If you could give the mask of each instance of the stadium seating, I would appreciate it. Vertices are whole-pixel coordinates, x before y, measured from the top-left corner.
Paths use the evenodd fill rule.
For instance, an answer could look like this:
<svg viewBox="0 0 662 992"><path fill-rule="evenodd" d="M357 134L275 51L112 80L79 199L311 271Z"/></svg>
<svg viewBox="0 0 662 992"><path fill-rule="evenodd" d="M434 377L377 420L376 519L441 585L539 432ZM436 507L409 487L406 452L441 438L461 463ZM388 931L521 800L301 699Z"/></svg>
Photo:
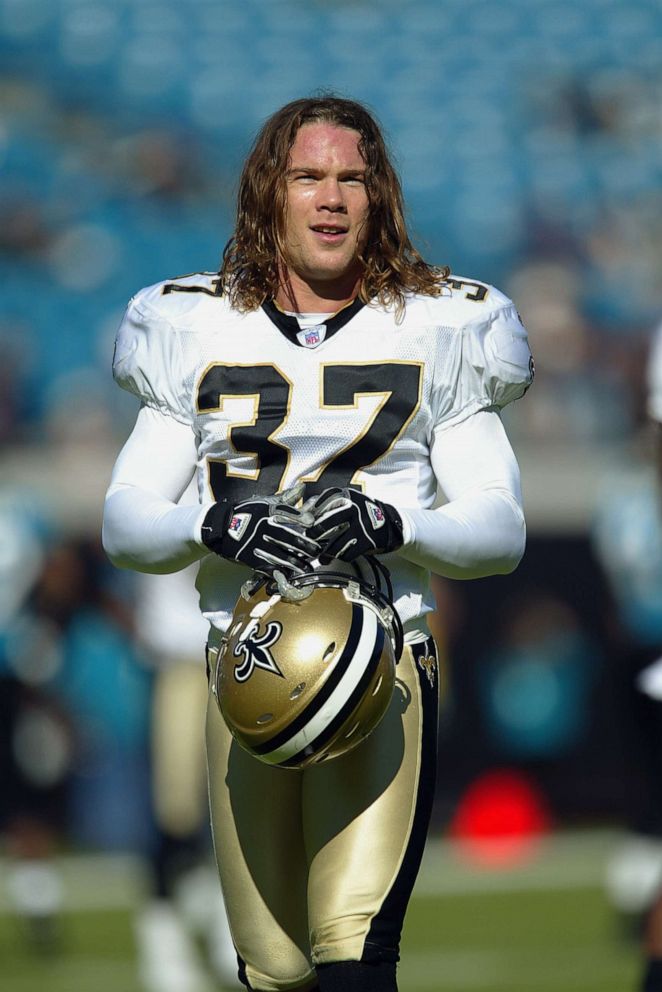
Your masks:
<svg viewBox="0 0 662 992"><path fill-rule="evenodd" d="M494 5L476 0L384 0L380 3L285 0L219 4L213 0L87 0L0 0L1 97L0 144L3 184L0 200L0 265L7 325L29 323L40 357L25 363L25 379L47 372L51 379L75 367L95 367L107 378L108 327L137 287L179 271L214 268L230 231L233 185L256 125L283 101L325 87L367 101L384 123L402 173L412 226L428 258L503 285L534 254L552 253L559 240L580 259L607 212L660 201L659 69L662 62L662 8L656 0L538 0L512 0ZM586 300L604 324L622 328L621 293L597 266L587 265ZM640 327L657 319L659 296L646 285L627 300L629 322ZM153 136L164 141L170 172L160 177ZM24 204L26 215L16 217L16 203Z"/></svg>

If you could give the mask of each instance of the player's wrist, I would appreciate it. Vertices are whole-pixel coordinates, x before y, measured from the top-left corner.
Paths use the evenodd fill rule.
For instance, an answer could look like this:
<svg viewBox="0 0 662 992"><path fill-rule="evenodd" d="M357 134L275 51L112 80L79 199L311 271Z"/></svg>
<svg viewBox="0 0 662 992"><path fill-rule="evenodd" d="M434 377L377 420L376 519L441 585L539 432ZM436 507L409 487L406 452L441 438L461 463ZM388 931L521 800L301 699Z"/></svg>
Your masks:
<svg viewBox="0 0 662 992"><path fill-rule="evenodd" d="M402 516L399 510L391 504L382 504L389 527L389 552L394 552L398 550L403 546L404 540L404 525Z"/></svg>
<svg viewBox="0 0 662 992"><path fill-rule="evenodd" d="M198 513L193 523L193 539L199 547L209 549L203 537L202 528L209 512L215 504L213 503L206 503L201 505Z"/></svg>
<svg viewBox="0 0 662 992"><path fill-rule="evenodd" d="M200 542L210 550L218 554L223 554L222 547L228 524L233 508L228 499L222 499L210 505L202 517L200 528Z"/></svg>
<svg viewBox="0 0 662 992"><path fill-rule="evenodd" d="M414 542L415 536L415 529L411 515L407 510L398 508L396 510L400 523L400 534L402 542L398 550L409 547Z"/></svg>

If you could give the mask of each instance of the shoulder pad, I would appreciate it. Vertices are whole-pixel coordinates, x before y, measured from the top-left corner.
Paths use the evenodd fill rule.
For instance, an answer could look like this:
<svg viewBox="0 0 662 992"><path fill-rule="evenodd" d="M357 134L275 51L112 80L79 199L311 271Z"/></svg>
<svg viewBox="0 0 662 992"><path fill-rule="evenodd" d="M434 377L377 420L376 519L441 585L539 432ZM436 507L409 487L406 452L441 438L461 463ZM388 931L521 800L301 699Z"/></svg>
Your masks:
<svg viewBox="0 0 662 992"><path fill-rule="evenodd" d="M534 366L527 335L514 305L510 303L487 315L483 315L466 325L464 332L464 345L468 359L477 375L483 380L483 387L493 406L502 407L523 395L533 380Z"/></svg>
<svg viewBox="0 0 662 992"><path fill-rule="evenodd" d="M493 285L474 279L454 274L450 274L442 283L442 298L450 299L459 304L466 304L466 309L468 313L483 309L494 310L500 307L510 305L511 301L503 292Z"/></svg>
<svg viewBox="0 0 662 992"><path fill-rule="evenodd" d="M441 337L442 345L438 354L435 422L437 426L444 429L460 422L480 410L500 409L524 394L532 381L534 369L526 333L513 303L492 310L478 311L473 320L446 328L449 333Z"/></svg>
<svg viewBox="0 0 662 992"><path fill-rule="evenodd" d="M133 297L131 303L142 309L146 307L170 320L185 319L188 314L199 310L200 306L217 305L222 298L218 273L194 273L154 284L143 289Z"/></svg>
<svg viewBox="0 0 662 992"><path fill-rule="evenodd" d="M439 296L417 295L410 297L408 307L411 319L447 327L460 327L484 314L512 304L508 297L495 287L483 282L461 276L451 275L440 283L441 292Z"/></svg>
<svg viewBox="0 0 662 992"><path fill-rule="evenodd" d="M137 396L143 403L185 423L190 423L183 386L183 360L180 336L174 323L150 304L150 295L155 287L150 287L138 294L130 301L117 333L113 358L113 375L118 385Z"/></svg>

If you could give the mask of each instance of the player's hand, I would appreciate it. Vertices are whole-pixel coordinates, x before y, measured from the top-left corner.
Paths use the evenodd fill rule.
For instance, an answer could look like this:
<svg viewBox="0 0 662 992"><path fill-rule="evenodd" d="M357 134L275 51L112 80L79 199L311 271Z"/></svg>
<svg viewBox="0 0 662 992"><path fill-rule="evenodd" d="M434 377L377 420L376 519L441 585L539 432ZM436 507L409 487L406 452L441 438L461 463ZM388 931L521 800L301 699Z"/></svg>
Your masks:
<svg viewBox="0 0 662 992"><path fill-rule="evenodd" d="M325 491L313 501L308 501L304 507L314 513L315 524L307 530L308 535L319 543L321 550L321 561L327 561L333 558L350 562L363 555L387 553L398 549L403 543L403 529L401 517L395 508L389 504L368 497L358 490L346 488L332 488Z"/></svg>
<svg viewBox="0 0 662 992"><path fill-rule="evenodd" d="M304 532L315 520L309 511L296 509L294 505L303 494L303 485L300 484L277 495L253 498L234 504L221 499L211 507L202 522L201 535L204 544L212 551L226 559L240 562L256 570L270 575L275 568L290 574L304 571L312 560L319 556L320 545Z"/></svg>

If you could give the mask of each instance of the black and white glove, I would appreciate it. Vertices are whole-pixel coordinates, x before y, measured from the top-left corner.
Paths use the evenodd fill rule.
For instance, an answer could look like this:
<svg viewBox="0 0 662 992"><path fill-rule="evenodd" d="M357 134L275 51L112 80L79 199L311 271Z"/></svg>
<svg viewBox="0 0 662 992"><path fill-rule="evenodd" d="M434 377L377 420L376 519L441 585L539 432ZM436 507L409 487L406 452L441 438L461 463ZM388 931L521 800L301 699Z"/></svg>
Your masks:
<svg viewBox="0 0 662 992"><path fill-rule="evenodd" d="M277 568L291 574L304 571L319 554L320 545L304 532L313 522L313 516L307 510L298 510L294 506L303 493L303 485L300 484L279 494L265 497L256 497L234 504L221 499L210 508L203 521L201 529L202 540L209 549L224 558L242 563L257 571L270 574Z"/></svg>
<svg viewBox="0 0 662 992"><path fill-rule="evenodd" d="M358 490L346 488L331 488L321 493L314 501L309 500L304 507L314 513L315 524L307 530L308 535L320 544L322 561L336 559L351 562L363 555L387 553L398 549L403 543L403 527L401 517L395 508L389 504L368 497Z"/></svg>

